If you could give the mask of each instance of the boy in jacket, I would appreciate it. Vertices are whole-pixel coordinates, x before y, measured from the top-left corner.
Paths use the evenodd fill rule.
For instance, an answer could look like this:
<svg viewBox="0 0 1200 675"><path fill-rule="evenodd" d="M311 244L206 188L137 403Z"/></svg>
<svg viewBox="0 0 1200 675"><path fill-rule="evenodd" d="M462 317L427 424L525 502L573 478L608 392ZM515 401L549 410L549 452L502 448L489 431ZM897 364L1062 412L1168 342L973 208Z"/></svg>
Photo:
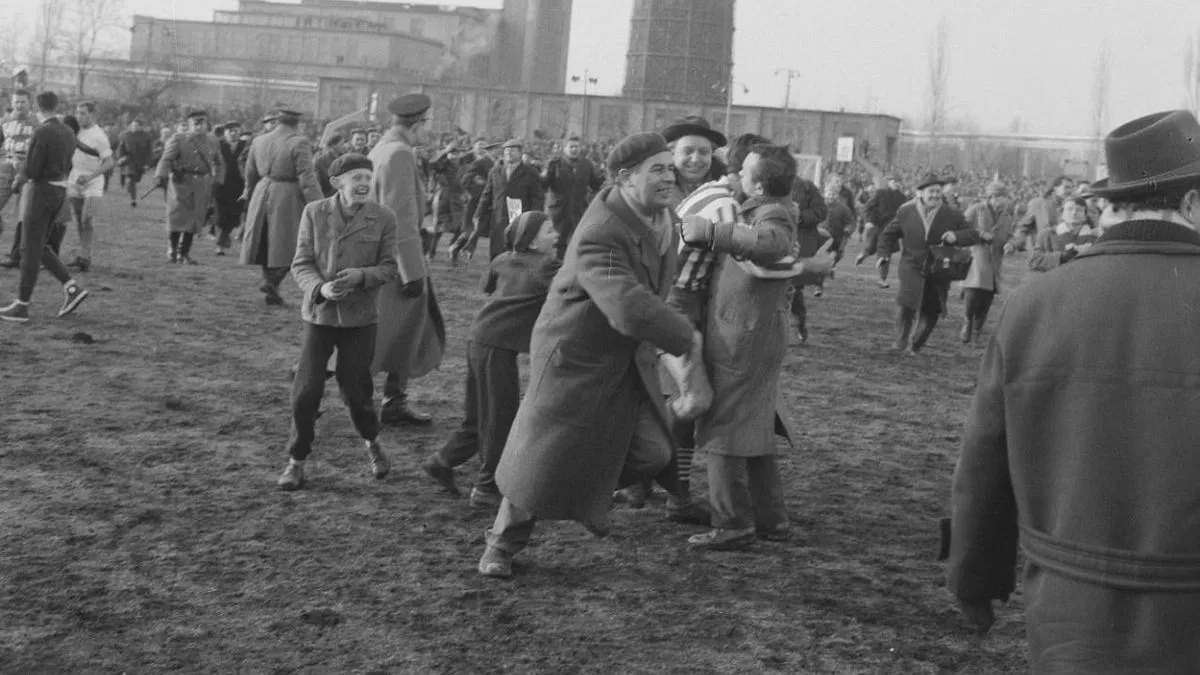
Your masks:
<svg viewBox="0 0 1200 675"><path fill-rule="evenodd" d="M313 443L314 428L325 386L326 366L335 349L338 353L335 375L356 429L365 442L372 474L379 480L386 476L391 466L378 443L379 420L374 404L370 363L373 356L377 321L376 298L379 288L397 276L395 253L397 222L391 209L369 201L373 176L371 161L358 153L349 153L332 162L329 173L336 195L306 204L301 218L292 272L303 292L304 338L292 392L292 428L288 446L290 461L277 482L280 489L293 491L304 486L304 464Z"/></svg>

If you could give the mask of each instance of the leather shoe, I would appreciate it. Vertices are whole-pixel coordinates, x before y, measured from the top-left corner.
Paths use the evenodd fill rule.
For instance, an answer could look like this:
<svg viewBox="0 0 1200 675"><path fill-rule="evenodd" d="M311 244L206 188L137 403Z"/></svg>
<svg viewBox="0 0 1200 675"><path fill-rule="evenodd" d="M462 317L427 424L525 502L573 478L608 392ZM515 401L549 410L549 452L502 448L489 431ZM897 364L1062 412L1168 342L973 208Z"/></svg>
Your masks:
<svg viewBox="0 0 1200 675"><path fill-rule="evenodd" d="M421 463L421 469L441 487L448 493L456 496L461 494L455 483L455 478L453 469L442 465L437 459L436 455L431 455Z"/></svg>
<svg viewBox="0 0 1200 675"><path fill-rule="evenodd" d="M287 466L276 482L280 490L289 491L293 491L302 488L304 483L304 473L302 464L295 462L289 462Z"/></svg>
<svg viewBox="0 0 1200 675"><path fill-rule="evenodd" d="M386 477L390 470L390 463L377 441L373 440L366 442L366 447L368 454L370 466L373 476L377 479L382 479Z"/></svg>
<svg viewBox="0 0 1200 675"><path fill-rule="evenodd" d="M716 528L705 533L692 536L688 540L689 547L699 550L726 551L745 550L751 547L757 539L755 528L735 529Z"/></svg>
<svg viewBox="0 0 1200 675"><path fill-rule="evenodd" d="M385 424L405 424L417 426L427 426L432 424L432 416L413 410L405 401L394 400L384 404L381 411L381 421Z"/></svg>
<svg viewBox="0 0 1200 675"><path fill-rule="evenodd" d="M481 575L496 578L508 578L512 576L512 561L513 555L500 549L489 546L479 561L478 570Z"/></svg>
<svg viewBox="0 0 1200 675"><path fill-rule="evenodd" d="M613 501L616 503L623 503L634 509L641 509L646 506L647 496L647 490L644 483L636 483L625 488L616 491L613 495Z"/></svg>

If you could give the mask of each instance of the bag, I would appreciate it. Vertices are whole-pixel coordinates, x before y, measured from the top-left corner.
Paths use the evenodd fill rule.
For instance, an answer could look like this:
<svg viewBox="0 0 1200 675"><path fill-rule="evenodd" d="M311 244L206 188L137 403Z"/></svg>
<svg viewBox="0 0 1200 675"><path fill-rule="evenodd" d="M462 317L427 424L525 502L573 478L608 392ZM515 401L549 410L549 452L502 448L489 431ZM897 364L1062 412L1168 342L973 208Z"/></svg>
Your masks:
<svg viewBox="0 0 1200 675"><path fill-rule="evenodd" d="M929 247L921 267L922 276L935 281L960 281L966 278L971 267L972 255L969 247L959 247L938 245Z"/></svg>

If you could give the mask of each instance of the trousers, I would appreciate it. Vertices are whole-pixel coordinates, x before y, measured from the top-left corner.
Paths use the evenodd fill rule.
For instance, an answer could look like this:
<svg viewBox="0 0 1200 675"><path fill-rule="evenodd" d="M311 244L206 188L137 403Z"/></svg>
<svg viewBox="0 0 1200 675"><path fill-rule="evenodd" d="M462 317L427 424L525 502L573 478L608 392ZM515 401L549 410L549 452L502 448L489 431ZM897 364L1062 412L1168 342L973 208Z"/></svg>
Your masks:
<svg viewBox="0 0 1200 675"><path fill-rule="evenodd" d="M18 298L26 303L31 299L42 265L60 282L65 284L71 277L55 252L47 243L56 217L62 208L66 198L65 188L42 182L27 181L24 186L21 199L23 231L22 250Z"/></svg>
<svg viewBox="0 0 1200 675"><path fill-rule="evenodd" d="M438 453L438 460L444 466L452 468L463 464L477 454L482 461L474 486L482 491L498 493L494 475L519 406L520 386L516 352L470 342L468 346L468 365L463 422Z"/></svg>
<svg viewBox="0 0 1200 675"><path fill-rule="evenodd" d="M376 326L350 327L320 326L306 322L298 367L292 386L292 424L288 447L289 456L301 462L310 454L315 433L315 424L326 384L326 367L335 350L338 356L335 368L335 377L349 411L353 425L362 438L369 441L377 439L379 429L379 419L373 402L374 386L370 366L374 351Z"/></svg>
<svg viewBox="0 0 1200 675"><path fill-rule="evenodd" d="M762 531L774 531L788 528L789 524L777 456L773 455L747 457L709 454L707 466L713 527L724 529L745 529L753 526Z"/></svg>

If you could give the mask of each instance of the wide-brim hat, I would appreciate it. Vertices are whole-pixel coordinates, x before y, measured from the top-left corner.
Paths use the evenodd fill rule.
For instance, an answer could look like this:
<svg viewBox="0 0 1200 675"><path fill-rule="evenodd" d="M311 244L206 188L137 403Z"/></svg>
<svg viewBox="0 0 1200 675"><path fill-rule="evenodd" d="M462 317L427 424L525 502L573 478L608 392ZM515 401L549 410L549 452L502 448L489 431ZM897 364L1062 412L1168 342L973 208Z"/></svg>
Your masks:
<svg viewBox="0 0 1200 675"><path fill-rule="evenodd" d="M717 149L726 145L727 141L725 135L711 128L710 123L702 117L692 115L680 119L662 131L661 134L669 144L685 136L699 136L709 139Z"/></svg>
<svg viewBox="0 0 1200 675"><path fill-rule="evenodd" d="M934 173L927 173L916 186L917 191L922 190L929 186L936 185L940 186L945 185L945 180Z"/></svg>
<svg viewBox="0 0 1200 675"><path fill-rule="evenodd" d="M1107 177L1095 181L1081 191L1080 196L1087 198L1091 198L1096 197L1095 190L1107 188L1109 184L1109 180Z"/></svg>
<svg viewBox="0 0 1200 675"><path fill-rule="evenodd" d="M1105 149L1108 171L1108 183L1103 187L1092 186L1092 196L1107 198L1150 195L1189 181L1200 181L1200 123L1192 112L1185 110L1174 110L1145 116L1126 123L1111 132L1105 139Z"/></svg>

